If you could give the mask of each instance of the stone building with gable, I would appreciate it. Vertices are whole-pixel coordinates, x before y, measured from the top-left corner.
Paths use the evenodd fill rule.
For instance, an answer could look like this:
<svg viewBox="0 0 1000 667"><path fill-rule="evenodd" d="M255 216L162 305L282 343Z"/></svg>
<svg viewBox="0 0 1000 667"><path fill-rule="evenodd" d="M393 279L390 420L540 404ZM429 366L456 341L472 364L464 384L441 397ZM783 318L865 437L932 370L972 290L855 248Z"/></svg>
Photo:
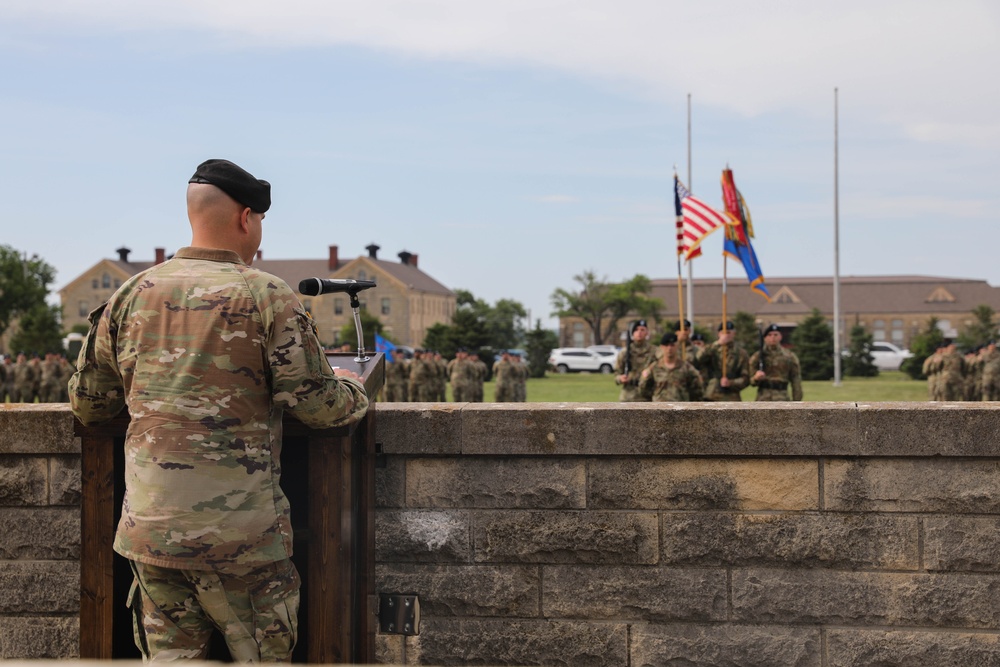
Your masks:
<svg viewBox="0 0 1000 667"><path fill-rule="evenodd" d="M449 324L456 307L456 294L419 268L417 255L404 250L397 254L398 262L378 258L379 247L373 243L366 248L369 254L351 258L342 258L337 245L330 245L327 258L311 259L265 259L260 251L253 266L282 278L295 290L304 278L344 278L376 281L377 287L359 293L361 304L385 325L386 334L399 344L420 346L428 328L437 323ZM156 248L153 262L130 259L131 250L123 247L118 249L118 259L103 259L71 281L59 291L63 310L63 324L67 331L78 325L86 325L88 313L109 298L124 281L143 270L169 259L164 248ZM331 294L315 297L300 297L316 322L320 340L327 347L356 341L339 341L339 330L353 318L348 295Z"/></svg>
<svg viewBox="0 0 1000 667"><path fill-rule="evenodd" d="M878 341L887 341L907 348L912 338L925 328L930 317L938 317L938 325L947 335L957 336L973 321L972 309L986 304L1000 314L1000 289L982 280L914 275L897 276L856 276L840 277L841 334L843 342L853 325L860 324ZM770 302L748 288L744 279L729 279L727 291L727 313L730 318L738 311L752 313L761 324L777 323L787 335L816 308L829 320L833 319L833 277L767 277L767 283L771 296ZM722 278L694 279L695 323L715 331L722 317ZM677 279L657 279L652 281L651 296L658 298L666 305L659 315L664 324L678 320ZM585 346L593 344L590 328L580 318L560 318L560 345L569 346ZM630 318L618 322L619 330L608 343L621 344L620 338Z"/></svg>

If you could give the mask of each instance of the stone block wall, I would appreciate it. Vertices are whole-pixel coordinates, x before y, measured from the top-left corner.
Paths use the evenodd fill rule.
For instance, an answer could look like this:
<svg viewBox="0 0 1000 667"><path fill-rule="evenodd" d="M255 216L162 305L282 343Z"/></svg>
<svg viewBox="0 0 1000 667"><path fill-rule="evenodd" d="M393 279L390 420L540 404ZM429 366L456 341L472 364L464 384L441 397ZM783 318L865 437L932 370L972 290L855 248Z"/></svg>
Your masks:
<svg viewBox="0 0 1000 667"><path fill-rule="evenodd" d="M378 636L380 662L406 664L580 665L634 667L664 665L1000 665L1000 406L989 404L618 405L614 404L391 404L376 407L385 465L377 470L377 589L382 592L417 592L423 607L419 637ZM79 655L79 449L67 408L53 406L0 407L0 649L0 658L65 658Z"/></svg>
<svg viewBox="0 0 1000 667"><path fill-rule="evenodd" d="M29 658L63 658L79 656L80 496L80 447L72 432L72 415L66 410L53 410L53 406L0 404L0 659Z"/></svg>
<svg viewBox="0 0 1000 667"><path fill-rule="evenodd" d="M379 438L387 455L385 468L378 471L377 573L379 591L418 592L423 611L419 637L380 636L381 660L412 664L586 665L616 667L672 665L1000 665L1000 413L994 405L877 404L691 405L508 405L424 406L400 405L379 412Z"/></svg>

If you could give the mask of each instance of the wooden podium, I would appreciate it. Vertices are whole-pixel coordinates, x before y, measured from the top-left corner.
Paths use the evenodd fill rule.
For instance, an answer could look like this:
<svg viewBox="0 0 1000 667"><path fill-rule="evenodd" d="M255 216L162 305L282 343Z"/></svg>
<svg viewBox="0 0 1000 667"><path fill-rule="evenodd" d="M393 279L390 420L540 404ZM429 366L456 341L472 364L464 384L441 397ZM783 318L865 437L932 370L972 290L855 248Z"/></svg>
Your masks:
<svg viewBox="0 0 1000 667"><path fill-rule="evenodd" d="M384 384L385 364L383 354L373 354L367 363L354 362L355 353L332 353L327 355L332 365L353 370L362 377L371 405L365 417L352 427L312 430L288 415L284 418L281 485L291 503L294 538L294 561L303 581L299 625L299 640L292 658L294 662L374 664L374 639L377 626L374 584L374 532L375 398ZM132 638L131 614L124 604L132 577L127 561L113 552L112 545L124 493L124 439L130 417L125 413L111 421L91 428L75 423L75 434L81 437L82 457L80 657L84 659L140 658ZM227 660L229 655L220 637L209 658Z"/></svg>

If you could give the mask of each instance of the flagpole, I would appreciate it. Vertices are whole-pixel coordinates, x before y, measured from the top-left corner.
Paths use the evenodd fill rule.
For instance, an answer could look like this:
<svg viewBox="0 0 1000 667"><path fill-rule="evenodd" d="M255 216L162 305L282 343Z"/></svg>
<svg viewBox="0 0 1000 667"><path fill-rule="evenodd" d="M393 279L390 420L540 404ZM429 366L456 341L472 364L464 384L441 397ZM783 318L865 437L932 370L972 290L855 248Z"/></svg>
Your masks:
<svg viewBox="0 0 1000 667"><path fill-rule="evenodd" d="M723 256L722 302L722 322L720 332L724 331L728 332L727 321L728 323L727 308L727 257L724 251ZM727 346L721 346L722 360L722 377L727 377Z"/></svg>
<svg viewBox="0 0 1000 667"><path fill-rule="evenodd" d="M838 119L838 88L834 87L834 264L833 297L834 337L834 386L841 386L842 372L841 362L840 315L840 288L839 265L839 161L838 146L839 142Z"/></svg>
<svg viewBox="0 0 1000 667"><path fill-rule="evenodd" d="M683 286L682 259L683 237L683 218L679 214L676 219L677 253L677 279L678 299L679 321L679 327L683 329L683 323L685 318L684 313ZM682 340L680 350L682 359L686 359L686 348L685 341ZM675 199L677 196L677 176L675 167L674 176L674 183Z"/></svg>
<svg viewBox="0 0 1000 667"><path fill-rule="evenodd" d="M687 94L687 186L693 193L692 176L691 108L691 94ZM693 262L689 259L687 265L688 270L687 283L687 299L689 316L688 318L692 324L691 331L692 335L695 319L694 310L693 287Z"/></svg>

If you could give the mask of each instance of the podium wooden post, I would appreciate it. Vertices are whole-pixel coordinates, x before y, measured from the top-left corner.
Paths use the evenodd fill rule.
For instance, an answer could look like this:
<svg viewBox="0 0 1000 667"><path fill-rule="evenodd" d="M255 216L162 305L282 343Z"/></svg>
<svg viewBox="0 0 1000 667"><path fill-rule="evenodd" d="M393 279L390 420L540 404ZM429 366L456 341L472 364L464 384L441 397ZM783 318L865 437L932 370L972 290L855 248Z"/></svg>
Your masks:
<svg viewBox="0 0 1000 667"><path fill-rule="evenodd" d="M287 415L283 424L282 487L291 500L296 553L293 558L303 580L300 639L293 658L294 662L371 664L375 662L374 521L375 399L384 384L385 362L382 354L372 354L370 362L355 363L353 353L327 355L332 365L353 370L361 376L372 405L364 419L351 427L313 430ZM124 439L129 420L125 414L93 428L75 423L75 433L81 437L82 498L81 503L80 657L86 659L138 658L139 654L131 643L131 620L121 590L126 591L132 575L127 563L113 552L112 545L124 491Z"/></svg>

